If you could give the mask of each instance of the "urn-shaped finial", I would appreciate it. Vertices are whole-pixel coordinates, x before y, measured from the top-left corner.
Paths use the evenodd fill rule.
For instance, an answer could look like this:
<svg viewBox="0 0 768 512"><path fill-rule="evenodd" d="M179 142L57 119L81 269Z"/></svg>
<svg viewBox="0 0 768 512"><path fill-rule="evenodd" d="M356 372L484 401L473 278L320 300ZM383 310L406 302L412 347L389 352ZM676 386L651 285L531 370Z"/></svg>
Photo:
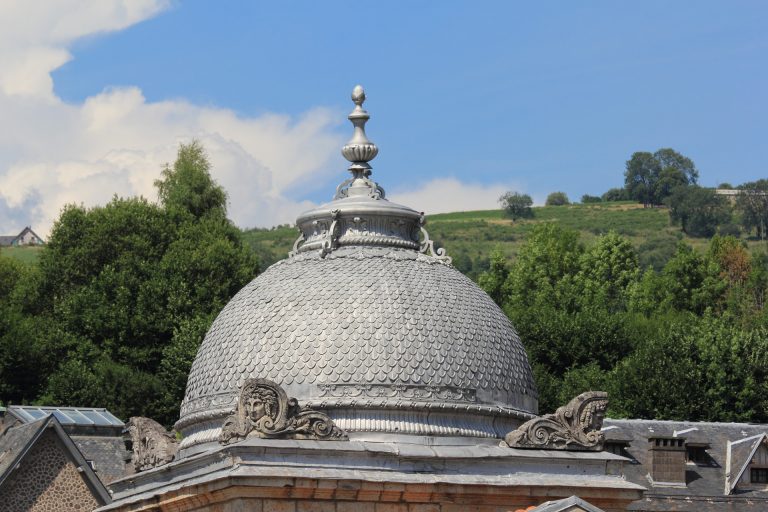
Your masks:
<svg viewBox="0 0 768 512"><path fill-rule="evenodd" d="M370 174L371 166L367 163L377 155L378 149L375 144L368 139L365 132L365 125L370 117L367 111L362 108L363 103L366 99L365 92L362 86L358 85L353 89L351 97L356 106L348 117L354 127L353 137L349 141L342 149L342 153L345 158L353 164L348 169L355 175L362 174L366 176Z"/></svg>

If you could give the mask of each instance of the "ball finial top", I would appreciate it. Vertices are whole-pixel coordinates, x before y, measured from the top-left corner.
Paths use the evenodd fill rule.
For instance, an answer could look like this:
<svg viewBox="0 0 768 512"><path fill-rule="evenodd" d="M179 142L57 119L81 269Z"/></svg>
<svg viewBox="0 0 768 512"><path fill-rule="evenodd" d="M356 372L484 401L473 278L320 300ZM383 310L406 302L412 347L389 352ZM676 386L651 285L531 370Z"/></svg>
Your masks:
<svg viewBox="0 0 768 512"><path fill-rule="evenodd" d="M364 88L360 85L356 85L353 90L351 97L356 106L361 107L364 102L366 98Z"/></svg>

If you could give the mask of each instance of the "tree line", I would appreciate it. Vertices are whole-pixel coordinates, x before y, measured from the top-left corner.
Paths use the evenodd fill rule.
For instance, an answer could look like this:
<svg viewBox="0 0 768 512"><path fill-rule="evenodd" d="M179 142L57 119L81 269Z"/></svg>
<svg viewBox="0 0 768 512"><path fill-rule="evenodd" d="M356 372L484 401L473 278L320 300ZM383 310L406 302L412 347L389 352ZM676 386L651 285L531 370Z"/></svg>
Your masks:
<svg viewBox="0 0 768 512"><path fill-rule="evenodd" d="M194 143L180 146L175 164L165 167L156 183L159 200L157 205L143 198L113 198L107 205L93 208L67 205L56 222L37 266L27 265L0 255L0 402L107 407L120 417L147 415L171 426L177 417L189 370L199 345L212 320L235 293L260 272L256 253L242 244L241 232L227 218L225 191L210 177L210 165L201 145ZM550 411L585 389L607 389L612 395L611 414L618 416L700 420L768 421L768 322L765 304L768 291L768 254L748 251L741 241L731 236L715 236L703 255L683 243L657 269L641 267L631 242L612 232L587 247L576 233L548 223L535 225L515 259L509 262L498 252L478 281L511 318L527 348L539 388L542 412ZM744 196L760 205L764 195ZM567 202L567 198L555 193L553 202Z"/></svg>
<svg viewBox="0 0 768 512"><path fill-rule="evenodd" d="M724 182L717 188L734 190L733 203L724 196L716 194L715 189L698 186L699 172L692 160L670 148L662 148L653 153L641 151L635 152L625 164L623 188L612 188L600 196L584 195L581 199L581 204L634 200L648 207L666 206L669 210L670 221L688 235L695 237L710 237L717 233L737 236L742 233L753 234L762 241L768 236L768 178L745 183L735 187ZM499 198L500 205L513 220L532 218L534 214L531 195L508 191ZM557 206L571 204L564 192L554 192L548 195L545 206Z"/></svg>
<svg viewBox="0 0 768 512"><path fill-rule="evenodd" d="M600 237L592 246L584 246L577 234L549 222L535 226L514 261L507 261L501 253L493 254L490 270L480 276L479 283L509 316L517 329L529 355L539 390L541 411L550 412L580 392L592 389L605 389L611 394L610 414L615 417L721 421L768 421L768 311L765 306L768 289L768 255L765 251L750 253L742 242L730 236L713 238L705 255L682 242L661 271L639 268L636 251L628 240L613 232Z"/></svg>

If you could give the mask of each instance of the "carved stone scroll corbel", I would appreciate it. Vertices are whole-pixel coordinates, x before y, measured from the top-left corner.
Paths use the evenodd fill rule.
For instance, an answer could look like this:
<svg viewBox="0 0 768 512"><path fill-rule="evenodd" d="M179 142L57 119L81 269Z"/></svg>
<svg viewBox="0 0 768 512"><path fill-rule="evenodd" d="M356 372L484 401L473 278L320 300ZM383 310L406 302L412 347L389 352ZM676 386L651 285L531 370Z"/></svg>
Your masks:
<svg viewBox="0 0 768 512"><path fill-rule="evenodd" d="M242 386L236 411L226 418L219 439L220 444L229 444L249 437L329 440L347 440L347 434L335 425L328 416L320 412L300 407L295 398L289 398L281 386L269 380L256 378L247 380Z"/></svg>
<svg viewBox="0 0 768 512"><path fill-rule="evenodd" d="M337 248L338 229L340 210L335 209L331 211L331 219L332 221L327 233L326 239L322 243L320 253L320 257L323 258Z"/></svg>
<svg viewBox="0 0 768 512"><path fill-rule="evenodd" d="M578 395L566 405L558 408L554 414L547 414L530 420L505 436L505 441L508 446L515 448L527 448L584 451L601 451L603 447L604 436L601 430L608 402L608 394L601 391L590 391Z"/></svg>
<svg viewBox="0 0 768 512"><path fill-rule="evenodd" d="M131 417L128 422L124 431L129 436L132 454L131 463L135 472L140 472L169 463L173 460L178 449L178 443L173 433L169 433L158 423L150 418L142 417Z"/></svg>
<svg viewBox="0 0 768 512"><path fill-rule="evenodd" d="M452 264L452 258L447 255L445 248L435 248L434 241L431 240L427 231L424 227L426 220L425 216L422 214L419 222L420 228L420 232L423 238L420 243L419 252L433 256L436 259L448 264Z"/></svg>

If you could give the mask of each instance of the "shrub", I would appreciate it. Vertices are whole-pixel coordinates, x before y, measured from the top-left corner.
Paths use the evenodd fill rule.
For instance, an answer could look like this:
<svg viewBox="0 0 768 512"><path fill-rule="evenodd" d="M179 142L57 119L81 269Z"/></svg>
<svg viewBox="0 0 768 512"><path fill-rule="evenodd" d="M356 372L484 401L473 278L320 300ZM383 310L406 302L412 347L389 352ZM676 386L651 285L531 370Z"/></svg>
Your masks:
<svg viewBox="0 0 768 512"><path fill-rule="evenodd" d="M568 197L564 192L558 192L554 192L548 195L545 204L548 206L557 206L566 205L570 204Z"/></svg>

